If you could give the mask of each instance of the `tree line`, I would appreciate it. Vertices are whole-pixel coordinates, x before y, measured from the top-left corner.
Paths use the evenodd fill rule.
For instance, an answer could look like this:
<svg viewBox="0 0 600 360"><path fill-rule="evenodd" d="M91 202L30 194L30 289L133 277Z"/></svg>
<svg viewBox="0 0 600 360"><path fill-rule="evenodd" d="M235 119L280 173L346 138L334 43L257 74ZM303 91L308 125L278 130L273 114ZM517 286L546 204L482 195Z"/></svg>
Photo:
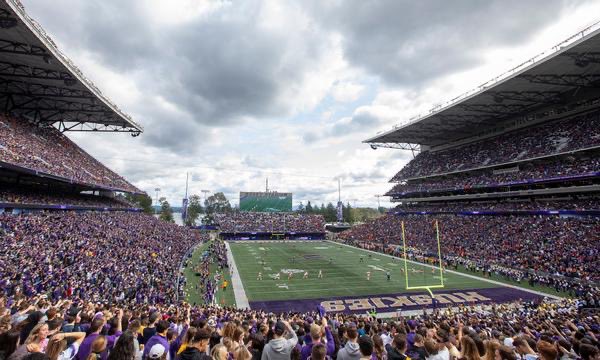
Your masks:
<svg viewBox="0 0 600 360"><path fill-rule="evenodd" d="M204 214L203 223L210 224L214 222L214 214L219 213L226 213L240 210L233 207L223 192L217 192L208 197L203 202L199 195L191 195L188 201L187 216L184 221L186 225L195 225L201 214ZM384 208L375 209L369 208L353 208L350 203L342 204L343 222L349 223L364 222L368 220L381 215L385 210ZM337 207L332 203L312 204L310 200L306 204L300 203L296 212L306 214L322 215L327 223L337 222ZM125 194L127 200L142 208L145 213L152 214L156 213L152 205L152 200L147 194ZM165 197L160 197L159 202L160 208L158 212L160 220L174 222L172 207Z"/></svg>

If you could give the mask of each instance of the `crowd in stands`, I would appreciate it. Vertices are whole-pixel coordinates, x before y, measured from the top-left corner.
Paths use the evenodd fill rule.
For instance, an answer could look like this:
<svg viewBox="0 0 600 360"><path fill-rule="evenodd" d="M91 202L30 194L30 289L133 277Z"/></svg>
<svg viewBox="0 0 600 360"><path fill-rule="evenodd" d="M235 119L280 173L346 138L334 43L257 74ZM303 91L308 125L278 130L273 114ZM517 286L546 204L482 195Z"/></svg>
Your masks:
<svg viewBox="0 0 600 360"><path fill-rule="evenodd" d="M393 211L418 212L422 211L439 212L455 212L478 211L507 211L568 210L600 210L600 198L596 197L588 197L590 198L574 199L567 198L554 200L534 199L519 200L517 199L510 200L504 199L500 201L456 202L429 203L425 202L402 204L395 207Z"/></svg>
<svg viewBox="0 0 600 360"><path fill-rule="evenodd" d="M4 213L0 217L0 292L10 296L23 295L29 297L39 294L49 294L50 299L74 297L88 301L101 302L108 301L118 304L167 303L175 301L178 296L177 285L181 263L188 252L195 244L205 241L206 237L197 231L162 221L146 214L125 212L65 212L34 213L17 215Z"/></svg>
<svg viewBox="0 0 600 360"><path fill-rule="evenodd" d="M427 151L419 154L392 178L393 183L407 179L470 169L521 160L593 147L600 145L600 113L596 112L526 128L450 149L435 152Z"/></svg>
<svg viewBox="0 0 600 360"><path fill-rule="evenodd" d="M63 193L56 191L49 191L40 189L36 190L29 188L25 188L15 187L0 183L0 203L27 205L70 205L91 207L114 208L122 209L129 208L135 208L136 206L130 203L121 197L114 197L99 196L88 194L83 194Z"/></svg>
<svg viewBox="0 0 600 360"><path fill-rule="evenodd" d="M323 312L274 314L256 310L240 310L229 308L192 306L185 304L174 306L150 305L135 309L91 302L63 300L57 302L41 297L9 299L0 298L0 359L17 360L101 360L122 360L156 359L165 360L402 360L553 360L566 359L599 360L600 327L597 316L586 311L587 307L598 306L598 293L587 294L587 300L544 301L480 306L462 306L455 310L445 309L419 315L380 319L368 315L328 314Z"/></svg>
<svg viewBox="0 0 600 360"><path fill-rule="evenodd" d="M130 183L122 177L109 169L78 146L54 127L40 127L23 120L0 115L0 162L2 162L68 179L75 182L117 189L132 192L142 192Z"/></svg>
<svg viewBox="0 0 600 360"><path fill-rule="evenodd" d="M425 256L437 254L437 243L432 242L436 236L433 226L433 221L438 220L441 239L441 252L444 259L465 264L477 264L480 268L493 267L506 269L506 273L516 279L522 279L536 276L536 281L565 289L569 287L567 282L576 288L580 281L600 281L600 219L591 217L583 218L561 218L557 216L500 216L410 215L406 216L386 215L373 221L357 226L340 234L339 238L355 245L372 249L380 249L385 246L385 251L392 253L398 251L397 245L402 244L402 222L405 223L407 246L414 248L415 255Z"/></svg>
<svg viewBox="0 0 600 360"><path fill-rule="evenodd" d="M584 176L600 173L600 158L596 155L585 159L579 159L571 161L567 161L563 158L558 158L549 162L536 164L528 163L517 168L513 171L509 171L501 173L496 173L490 169L481 171L476 174L470 173L461 173L445 177L433 177L397 184L385 195L390 195L406 193L416 193L438 191L454 191L459 190L463 191L476 188L485 187L498 187L512 185L515 183L531 181L549 180L569 176Z"/></svg>
<svg viewBox="0 0 600 360"><path fill-rule="evenodd" d="M220 227L220 231L225 233L246 232L285 232L308 233L320 233L324 232L325 222L322 215L287 213L261 212L235 212L231 213L217 214L216 218L216 222Z"/></svg>

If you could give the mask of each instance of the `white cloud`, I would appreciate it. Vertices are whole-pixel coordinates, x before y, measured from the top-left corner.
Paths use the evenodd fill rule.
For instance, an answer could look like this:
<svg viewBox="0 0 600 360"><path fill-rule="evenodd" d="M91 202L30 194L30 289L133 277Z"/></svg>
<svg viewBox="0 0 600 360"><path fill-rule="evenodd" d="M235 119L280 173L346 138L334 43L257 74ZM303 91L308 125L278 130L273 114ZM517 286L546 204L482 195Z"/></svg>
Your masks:
<svg viewBox="0 0 600 360"><path fill-rule="evenodd" d="M178 0L86 1L68 0L44 1L22 0L29 13L49 31L62 49L109 97L147 129L138 139L124 134L70 134L79 145L154 197L155 186L174 204L179 204L183 195L186 171L193 174L190 189L193 194L203 189L226 192L236 203L239 190L262 190L267 176L273 189L295 192L297 201L337 202L336 176L343 176L342 199L358 205L376 205L375 195L389 190L388 179L411 159L408 152L381 149L373 151L361 141L485 81L573 33L600 13L600 4L557 0L514 3L518 17L496 16L506 2L497 0L474 5L473 1L441 2L394 2L366 3L307 1L302 2ZM543 9L532 15L521 10L532 8ZM473 27L494 16L492 24ZM353 103L369 95L365 103Z"/></svg>
<svg viewBox="0 0 600 360"><path fill-rule="evenodd" d="M332 96L336 101L341 102L351 102L356 100L360 97L363 92L365 87L360 84L352 82L338 82L333 85L331 92Z"/></svg>

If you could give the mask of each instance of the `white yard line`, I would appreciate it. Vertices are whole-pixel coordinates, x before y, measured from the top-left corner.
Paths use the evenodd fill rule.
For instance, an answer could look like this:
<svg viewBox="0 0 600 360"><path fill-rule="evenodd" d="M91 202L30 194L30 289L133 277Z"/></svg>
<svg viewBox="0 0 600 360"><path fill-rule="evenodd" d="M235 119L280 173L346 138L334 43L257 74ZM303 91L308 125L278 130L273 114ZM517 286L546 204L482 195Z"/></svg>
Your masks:
<svg viewBox="0 0 600 360"><path fill-rule="evenodd" d="M445 269L446 272L490 283L524 291L538 295L547 297L555 299L562 299L562 297L557 296L534 290L520 287L515 285L508 284L497 281L459 272L453 270ZM328 240L332 244L342 245L350 248L357 249L378 255L399 259L403 260L403 258L396 257L386 254L380 253L373 251L351 246L349 245ZM406 260L409 262L414 264L432 268L438 269L438 267L410 260Z"/></svg>
<svg viewBox="0 0 600 360"><path fill-rule="evenodd" d="M227 251L227 256L228 262L230 267L233 272L232 281L232 285L237 308L242 309L248 309L250 308L248 299L244 290L242 281L239 274L232 252L229 243L225 242L226 247Z"/></svg>

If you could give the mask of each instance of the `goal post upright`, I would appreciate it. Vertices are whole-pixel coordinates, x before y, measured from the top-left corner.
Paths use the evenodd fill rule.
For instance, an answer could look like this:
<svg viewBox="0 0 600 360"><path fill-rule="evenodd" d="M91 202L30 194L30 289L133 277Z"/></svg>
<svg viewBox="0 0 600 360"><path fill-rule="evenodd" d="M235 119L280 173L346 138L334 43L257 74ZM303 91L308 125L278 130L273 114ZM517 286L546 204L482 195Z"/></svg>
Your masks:
<svg viewBox="0 0 600 360"><path fill-rule="evenodd" d="M443 265L442 261L441 250L441 246L439 228L438 220L437 219L435 220L436 234L437 245L438 251L438 255L439 267L440 273L441 287L444 287Z"/></svg>
<svg viewBox="0 0 600 360"><path fill-rule="evenodd" d="M403 245L404 263L404 270L405 275L406 289L409 289L408 272L407 253L406 247L405 230L405 226L404 221L401 222L402 234Z"/></svg>
<svg viewBox="0 0 600 360"><path fill-rule="evenodd" d="M431 289L440 289L445 287L444 283L443 270L442 260L441 253L441 246L438 220L436 219L434 224L435 226L438 255L438 266L440 273L440 284L433 285L415 286L409 286L408 264L407 249L405 229L405 225L404 221L401 221L402 238L403 244L404 263L406 290L426 290L434 299L434 295Z"/></svg>

